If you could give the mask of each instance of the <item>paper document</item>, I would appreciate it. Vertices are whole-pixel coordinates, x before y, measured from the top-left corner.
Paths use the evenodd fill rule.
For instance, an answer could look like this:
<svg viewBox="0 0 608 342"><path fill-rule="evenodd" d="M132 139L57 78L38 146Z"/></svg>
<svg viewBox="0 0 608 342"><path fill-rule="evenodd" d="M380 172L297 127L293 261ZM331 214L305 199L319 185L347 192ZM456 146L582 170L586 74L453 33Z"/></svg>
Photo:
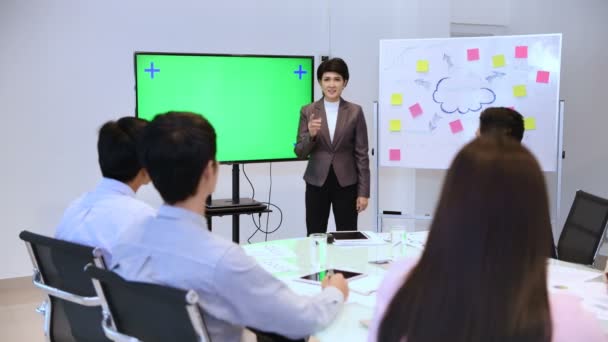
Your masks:
<svg viewBox="0 0 608 342"><path fill-rule="evenodd" d="M598 277L602 275L599 271L575 268L571 266L557 264L550 261L548 267L548 280L549 286L567 286L588 281Z"/></svg>
<svg viewBox="0 0 608 342"><path fill-rule="evenodd" d="M348 283L350 290L358 293L364 295L368 295L374 292L378 289L383 278L379 276L375 275L370 275L351 281Z"/></svg>
<svg viewBox="0 0 608 342"><path fill-rule="evenodd" d="M294 272L298 271L297 265L281 259L261 258L263 259L257 259L258 264L259 264L267 271L272 274L288 272Z"/></svg>
<svg viewBox="0 0 608 342"><path fill-rule="evenodd" d="M424 249L428 236L429 231L421 231L417 232L408 232L406 235L406 240L405 244L414 247L421 249Z"/></svg>
<svg viewBox="0 0 608 342"><path fill-rule="evenodd" d="M287 285L291 290L300 295L305 295L312 296L316 295L322 291L321 284L315 284L302 282L295 279L282 279Z"/></svg>
<svg viewBox="0 0 608 342"><path fill-rule="evenodd" d="M347 302L344 306L343 310L330 325L323 330L313 334L321 341L362 341L361 336L367 336L369 330L360 323L361 320L369 320L373 315L373 307L368 307L355 303Z"/></svg>
<svg viewBox="0 0 608 342"><path fill-rule="evenodd" d="M296 253L287 246L277 245L253 244L255 245L247 245L243 247L247 255L257 259L270 258L296 258Z"/></svg>

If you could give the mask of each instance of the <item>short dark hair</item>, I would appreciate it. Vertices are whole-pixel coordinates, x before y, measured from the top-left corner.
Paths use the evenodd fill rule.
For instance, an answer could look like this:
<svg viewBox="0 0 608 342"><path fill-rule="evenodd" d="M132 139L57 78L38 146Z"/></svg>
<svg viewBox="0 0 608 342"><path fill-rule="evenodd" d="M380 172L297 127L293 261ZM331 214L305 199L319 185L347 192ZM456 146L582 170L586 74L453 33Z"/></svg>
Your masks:
<svg viewBox="0 0 608 342"><path fill-rule="evenodd" d="M530 151L513 139L502 136L481 136L464 147L456 156L447 173L423 254L389 304L379 328L378 341L428 341L444 340L448 334L453 341L551 341L552 327L547 289L547 259L550 255L549 246L551 231L548 197L544 177L539 164ZM454 308L462 309L462 314L454 314Z"/></svg>
<svg viewBox="0 0 608 342"><path fill-rule="evenodd" d="M349 74L348 67L346 63L343 59L339 58L332 58L322 62L319 66L317 70L317 80L320 81L324 73L329 72L335 72L342 76L345 82L349 80Z"/></svg>
<svg viewBox="0 0 608 342"><path fill-rule="evenodd" d="M524 122L523 117L520 113L513 109L505 107L488 107L480 114L480 126L479 124L480 134L484 135L489 134L500 134L510 136L521 142L524 134Z"/></svg>
<svg viewBox="0 0 608 342"><path fill-rule="evenodd" d="M98 155L98 160L103 177L114 179L126 183L134 179L142 167L138 160L137 149L137 142L147 124L145 120L133 117L124 117L118 120L106 122L100 129L97 145Z"/></svg>
<svg viewBox="0 0 608 342"><path fill-rule="evenodd" d="M216 134L212 125L201 115L188 112L168 112L156 116L145 129L140 142L140 158L142 165L146 168L155 187L167 204L174 204L195 195L203 172L210 161L215 161L216 155Z"/></svg>

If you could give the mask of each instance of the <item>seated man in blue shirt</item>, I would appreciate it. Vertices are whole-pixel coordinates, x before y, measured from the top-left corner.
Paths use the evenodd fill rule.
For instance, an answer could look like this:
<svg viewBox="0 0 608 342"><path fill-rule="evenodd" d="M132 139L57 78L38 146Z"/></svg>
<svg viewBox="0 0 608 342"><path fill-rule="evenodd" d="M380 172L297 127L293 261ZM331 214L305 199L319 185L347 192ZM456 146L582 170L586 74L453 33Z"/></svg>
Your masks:
<svg viewBox="0 0 608 342"><path fill-rule="evenodd" d="M154 216L155 212L149 205L135 198L135 194L140 187L150 181L146 171L139 163L137 152L137 140L146 125L147 121L133 117L125 117L115 121L109 121L100 128L97 146L99 164L103 178L94 190L85 194L70 204L57 228L56 238L94 247L100 247L107 251L111 249L117 238L121 234L131 226L139 223L145 219Z"/></svg>
<svg viewBox="0 0 608 342"><path fill-rule="evenodd" d="M508 136L520 142L522 141L525 129L524 120L523 116L520 113L513 109L505 107L489 107L484 109L480 115L480 122L479 127L476 133L477 136L482 135L486 136L488 135L495 134L503 136ZM553 236L551 233L551 258L557 258L557 254Z"/></svg>
<svg viewBox="0 0 608 342"><path fill-rule="evenodd" d="M113 251L113 270L127 279L148 282L197 291L210 337L215 341L240 341L245 327L281 335L293 339L305 337L325 327L336 317L348 295L348 286L342 275L332 276L322 284L323 290L313 297L297 295L282 282L266 271L239 246L208 231L204 218L206 198L215 190L219 168L216 159L216 137L214 129L208 121L201 116L192 113L170 112L155 117L146 128L141 141L140 156L143 164L165 203L160 208L156 217L149 219L118 243Z"/></svg>

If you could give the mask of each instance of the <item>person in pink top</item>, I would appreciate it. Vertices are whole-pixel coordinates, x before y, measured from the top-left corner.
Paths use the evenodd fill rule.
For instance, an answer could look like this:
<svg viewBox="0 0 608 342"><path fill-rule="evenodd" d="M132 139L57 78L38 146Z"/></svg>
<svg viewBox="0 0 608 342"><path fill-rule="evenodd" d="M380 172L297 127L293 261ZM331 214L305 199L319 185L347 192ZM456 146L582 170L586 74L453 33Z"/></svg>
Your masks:
<svg viewBox="0 0 608 342"><path fill-rule="evenodd" d="M544 178L538 162L525 147L511 139L493 136L476 138L457 154L447 174L424 251L419 260L407 259L398 262L390 269L377 294L377 306L370 328L369 341L395 342L458 341L510 341L517 342L606 341L597 321L583 310L578 299L565 295L549 295L547 288L547 265L550 222L548 199Z"/></svg>

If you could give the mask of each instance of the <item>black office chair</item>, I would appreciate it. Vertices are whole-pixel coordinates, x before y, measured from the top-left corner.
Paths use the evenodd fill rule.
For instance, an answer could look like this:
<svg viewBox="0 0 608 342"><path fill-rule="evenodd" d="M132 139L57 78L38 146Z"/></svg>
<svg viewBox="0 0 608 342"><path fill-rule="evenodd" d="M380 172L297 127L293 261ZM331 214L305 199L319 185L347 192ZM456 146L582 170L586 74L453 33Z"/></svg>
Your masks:
<svg viewBox="0 0 608 342"><path fill-rule="evenodd" d="M40 235L27 231L23 231L18 235L26 244L34 268L33 273L33 284L47 294L48 298L38 310L45 315L44 326L44 331L47 341L60 342L87 341L95 341L106 342L110 341L104 334L100 324L102 316L100 303L89 277L84 271L85 266L92 263L101 268L105 268L101 249L80 245Z"/></svg>
<svg viewBox="0 0 608 342"><path fill-rule="evenodd" d="M91 265L86 268L86 273L92 278L95 289L102 302L103 312L103 322L102 326L107 336L116 341L124 341L135 342L139 341L152 342L158 341L203 342L211 342L198 303L198 295L192 290L187 291L159 285L125 280L114 272L98 268Z"/></svg>
<svg viewBox="0 0 608 342"><path fill-rule="evenodd" d="M570 210L559 239L557 249L558 259L571 262L588 265L593 265L598 251L606 231L606 227L608 220L608 200L588 193L580 190L578 190Z"/></svg>

